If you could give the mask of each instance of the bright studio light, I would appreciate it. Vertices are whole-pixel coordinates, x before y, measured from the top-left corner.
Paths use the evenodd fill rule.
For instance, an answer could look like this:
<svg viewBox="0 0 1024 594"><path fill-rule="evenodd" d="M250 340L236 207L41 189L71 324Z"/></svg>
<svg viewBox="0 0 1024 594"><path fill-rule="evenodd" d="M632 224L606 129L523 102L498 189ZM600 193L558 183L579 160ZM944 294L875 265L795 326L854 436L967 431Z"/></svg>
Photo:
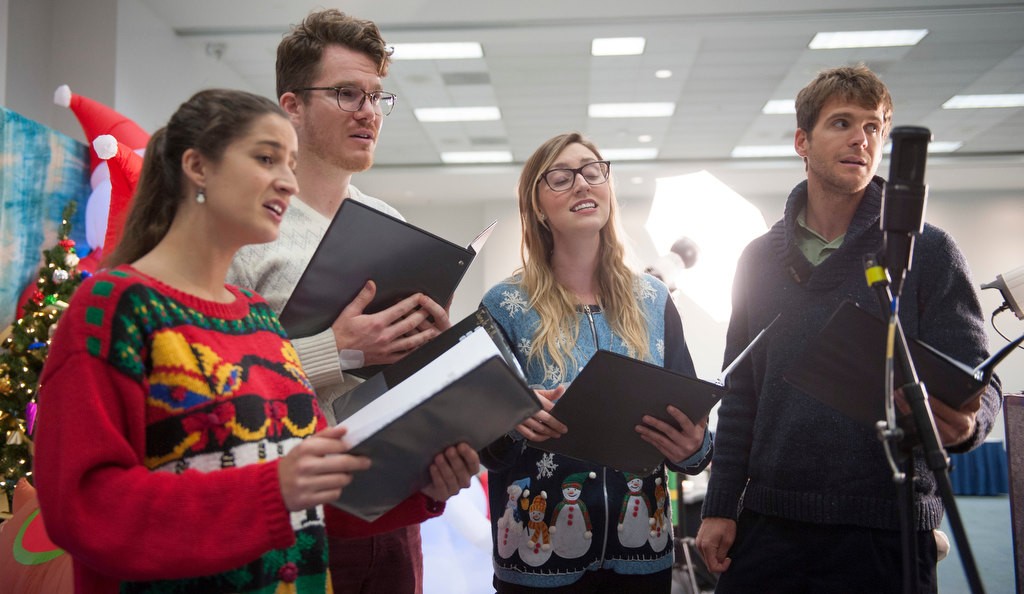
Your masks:
<svg viewBox="0 0 1024 594"><path fill-rule="evenodd" d="M700 251L695 264L689 269L676 268L674 284L718 322L727 322L731 313L731 292L736 263L742 250L750 241L766 232L767 227L762 213L742 196L705 170L690 174L657 179L653 203L645 226L660 256L668 255L675 240L685 236L693 239Z"/></svg>

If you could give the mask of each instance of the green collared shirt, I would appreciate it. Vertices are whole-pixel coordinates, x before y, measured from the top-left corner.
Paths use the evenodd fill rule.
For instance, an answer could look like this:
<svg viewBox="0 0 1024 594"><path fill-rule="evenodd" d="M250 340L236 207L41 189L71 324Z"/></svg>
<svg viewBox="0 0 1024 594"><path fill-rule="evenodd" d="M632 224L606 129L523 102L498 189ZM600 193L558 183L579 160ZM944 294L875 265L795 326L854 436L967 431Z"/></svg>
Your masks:
<svg viewBox="0 0 1024 594"><path fill-rule="evenodd" d="M819 265L830 255L841 246L845 237L845 233L828 242L823 236L807 226L806 219L806 207L797 216L796 220L797 224L796 230L797 246L810 263L815 266Z"/></svg>

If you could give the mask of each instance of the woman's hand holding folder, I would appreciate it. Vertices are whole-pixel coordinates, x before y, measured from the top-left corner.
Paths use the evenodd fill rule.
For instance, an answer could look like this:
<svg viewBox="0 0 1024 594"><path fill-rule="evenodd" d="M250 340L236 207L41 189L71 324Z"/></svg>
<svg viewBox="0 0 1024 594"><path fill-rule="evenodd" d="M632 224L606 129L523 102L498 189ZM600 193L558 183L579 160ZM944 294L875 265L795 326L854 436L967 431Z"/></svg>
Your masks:
<svg viewBox="0 0 1024 594"><path fill-rule="evenodd" d="M565 391L565 386L559 386L551 390L542 389L534 390L544 408L516 427L517 431L529 441L544 441L551 438L556 438L567 432L567 427L548 412L553 408L555 403Z"/></svg>

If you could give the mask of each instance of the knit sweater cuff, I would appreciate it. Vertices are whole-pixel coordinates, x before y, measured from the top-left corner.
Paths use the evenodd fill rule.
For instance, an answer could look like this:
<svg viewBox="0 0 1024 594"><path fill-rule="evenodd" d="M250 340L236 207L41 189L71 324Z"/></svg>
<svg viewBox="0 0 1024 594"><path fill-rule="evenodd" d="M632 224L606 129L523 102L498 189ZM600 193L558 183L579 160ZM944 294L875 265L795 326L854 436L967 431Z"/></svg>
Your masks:
<svg viewBox="0 0 1024 594"><path fill-rule="evenodd" d="M705 430L704 438L701 446L695 453L679 462L670 462L669 465L674 471L681 472L688 474L695 474L701 470L701 464L711 451L712 443L710 432Z"/></svg>
<svg viewBox="0 0 1024 594"><path fill-rule="evenodd" d="M295 541L296 536L291 523L291 515L286 507L281 489L279 475L279 460L271 463L260 465L256 484L261 485L260 497L261 501L261 509L268 510L268 520L265 525L270 535L274 548L285 548L291 546Z"/></svg>
<svg viewBox="0 0 1024 594"><path fill-rule="evenodd" d="M343 381L343 377L334 336L332 331L329 329L309 337L293 339L292 342L297 352L304 371L315 389Z"/></svg>
<svg viewBox="0 0 1024 594"><path fill-rule="evenodd" d="M742 491L734 491L730 489L721 490L719 489L709 489L706 495L702 508L702 517L719 517L733 519L737 519L739 514L739 503Z"/></svg>

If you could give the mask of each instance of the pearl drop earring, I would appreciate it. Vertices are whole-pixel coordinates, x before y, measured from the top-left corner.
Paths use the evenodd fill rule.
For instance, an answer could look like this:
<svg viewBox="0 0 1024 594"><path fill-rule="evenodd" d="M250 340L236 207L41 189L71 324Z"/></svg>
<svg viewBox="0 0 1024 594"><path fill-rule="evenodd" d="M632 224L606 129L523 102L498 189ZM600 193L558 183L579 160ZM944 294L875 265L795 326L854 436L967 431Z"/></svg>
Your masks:
<svg viewBox="0 0 1024 594"><path fill-rule="evenodd" d="M206 197L203 189L199 189L197 192L195 199L198 204L204 204L206 201Z"/></svg>

